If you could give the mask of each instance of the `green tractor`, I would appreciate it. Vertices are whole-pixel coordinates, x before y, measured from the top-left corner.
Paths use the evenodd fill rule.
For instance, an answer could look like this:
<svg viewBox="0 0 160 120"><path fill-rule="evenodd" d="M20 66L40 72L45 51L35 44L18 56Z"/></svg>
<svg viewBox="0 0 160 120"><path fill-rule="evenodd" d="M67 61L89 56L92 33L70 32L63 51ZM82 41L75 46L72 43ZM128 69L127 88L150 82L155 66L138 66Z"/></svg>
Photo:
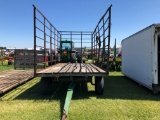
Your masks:
<svg viewBox="0 0 160 120"><path fill-rule="evenodd" d="M63 63L71 62L75 62L76 60L76 52L77 51L73 50L73 42L72 41L64 40L65 41L60 41L60 47L59 52L61 57L59 58L62 60L59 60Z"/></svg>

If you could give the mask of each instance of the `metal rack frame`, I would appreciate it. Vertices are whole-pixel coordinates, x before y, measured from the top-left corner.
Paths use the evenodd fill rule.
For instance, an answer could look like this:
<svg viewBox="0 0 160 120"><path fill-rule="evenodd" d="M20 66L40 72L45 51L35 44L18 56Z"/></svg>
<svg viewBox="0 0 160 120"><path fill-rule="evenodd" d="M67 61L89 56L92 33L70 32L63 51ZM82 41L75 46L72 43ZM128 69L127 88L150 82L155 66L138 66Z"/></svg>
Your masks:
<svg viewBox="0 0 160 120"><path fill-rule="evenodd" d="M80 52L82 56L82 53L83 43L85 43L84 37L82 36L90 36L86 38L90 40L90 41L87 40L85 45L87 45L89 42L91 49L92 59L96 57L96 63L101 63L105 62L107 63L107 67L106 69L108 72L109 68L109 61L108 63L109 54L111 26L111 9L112 5L109 7L105 13L101 18L98 23L93 32L91 31L58 31L46 17L42 14L40 10L38 10L33 4L34 16L34 74L36 74L37 70L37 65L39 64L43 64L44 67L42 68L46 68L47 67L46 64L48 62L51 62L51 66L59 61L56 58L57 53L56 52L60 45L60 40L64 40L65 39L64 35L69 35L70 37L66 38L72 41L73 41L77 40L72 36L78 36L78 38L76 38L80 41L74 43L80 43L81 52ZM37 63L37 48L39 48L43 51L44 61L41 63ZM51 53L53 52L54 49L54 54L50 54L49 53L50 59L49 61L47 61L47 60L48 55L46 54L48 50ZM100 56L101 49L103 50ZM106 51L108 51L107 55L106 52ZM100 62L100 58L101 56L101 60ZM41 43L40 45L38 44ZM102 47L101 45L102 43Z"/></svg>

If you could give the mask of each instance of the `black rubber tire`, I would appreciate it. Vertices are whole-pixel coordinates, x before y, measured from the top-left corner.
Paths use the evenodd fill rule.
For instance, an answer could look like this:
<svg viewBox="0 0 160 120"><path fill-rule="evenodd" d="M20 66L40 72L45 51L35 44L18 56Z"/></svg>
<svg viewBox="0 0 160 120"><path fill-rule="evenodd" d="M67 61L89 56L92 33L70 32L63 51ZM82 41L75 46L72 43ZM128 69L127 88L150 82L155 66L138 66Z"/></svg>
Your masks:
<svg viewBox="0 0 160 120"><path fill-rule="evenodd" d="M50 94L52 90L52 79L49 77L41 77L40 84L40 88L41 94L47 95L45 94Z"/></svg>
<svg viewBox="0 0 160 120"><path fill-rule="evenodd" d="M104 78L102 77L96 76L95 79L95 91L97 95L103 95L104 89Z"/></svg>

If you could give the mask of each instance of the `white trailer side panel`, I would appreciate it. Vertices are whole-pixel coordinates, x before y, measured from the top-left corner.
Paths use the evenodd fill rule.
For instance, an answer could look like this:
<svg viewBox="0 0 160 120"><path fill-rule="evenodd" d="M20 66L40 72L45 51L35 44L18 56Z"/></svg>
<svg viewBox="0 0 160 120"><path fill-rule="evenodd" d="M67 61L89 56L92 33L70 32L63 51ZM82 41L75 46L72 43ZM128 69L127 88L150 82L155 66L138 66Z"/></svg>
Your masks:
<svg viewBox="0 0 160 120"><path fill-rule="evenodd" d="M152 56L155 56L152 54L155 54L153 50L154 50L153 45L154 37L154 33L155 31L154 26L150 26L145 29L144 29L133 35L127 38L122 41L122 73L128 77L151 89L152 89L152 82L154 77L153 70L153 60Z"/></svg>

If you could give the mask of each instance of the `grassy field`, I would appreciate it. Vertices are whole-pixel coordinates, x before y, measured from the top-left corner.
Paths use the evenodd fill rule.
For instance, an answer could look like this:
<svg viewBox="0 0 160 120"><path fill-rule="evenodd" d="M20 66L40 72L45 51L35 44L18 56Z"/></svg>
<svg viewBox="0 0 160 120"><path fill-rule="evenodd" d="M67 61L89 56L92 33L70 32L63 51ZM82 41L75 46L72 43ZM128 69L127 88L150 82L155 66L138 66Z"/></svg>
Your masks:
<svg viewBox="0 0 160 120"><path fill-rule="evenodd" d="M160 94L153 95L151 91L141 86L136 83L125 77L119 72L110 72L110 76L105 79L105 90L104 95L100 96L95 95L94 90L94 86L89 83L87 84L83 84L80 86L75 88L73 98L70 105L69 112L68 120L132 120L130 119L137 120L160 120ZM33 120L37 119L38 120L60 120L66 94L68 84L62 84L57 88L55 84L52 94L46 95L41 95L39 91L40 91L39 82L40 78L37 77L33 79L25 84L14 89L5 94L0 96L0 119L7 120L11 119L20 120Z"/></svg>
<svg viewBox="0 0 160 120"><path fill-rule="evenodd" d="M3 62L3 66L1 61L0 60L0 72L3 71L11 69L15 68L14 67L14 65L8 65L8 62L7 61Z"/></svg>

